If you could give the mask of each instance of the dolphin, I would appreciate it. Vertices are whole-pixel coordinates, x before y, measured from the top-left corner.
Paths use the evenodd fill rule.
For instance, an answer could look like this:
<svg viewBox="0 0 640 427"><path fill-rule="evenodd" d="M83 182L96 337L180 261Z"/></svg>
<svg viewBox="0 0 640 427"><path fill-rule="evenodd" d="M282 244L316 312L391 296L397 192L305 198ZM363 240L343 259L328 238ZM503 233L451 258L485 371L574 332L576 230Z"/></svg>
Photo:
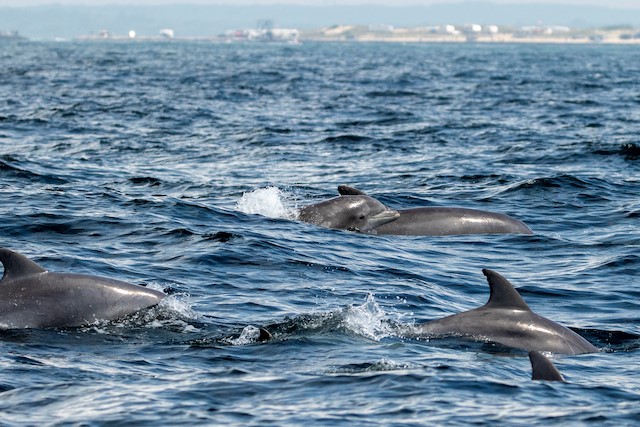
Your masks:
<svg viewBox="0 0 640 427"><path fill-rule="evenodd" d="M485 339L510 347L522 349L529 351L543 351L566 354L577 354L597 352L597 348L573 331L533 312L508 280L499 274L491 270L483 269L483 273L487 278L490 289L490 297L488 302L482 307L456 314L437 320L427 322L417 326L415 332L420 336L459 335L481 340Z"/></svg>
<svg viewBox="0 0 640 427"><path fill-rule="evenodd" d="M0 248L0 261L4 267L4 274L0 282L0 328L24 328L74 327L92 324L99 320L114 320L131 314L139 310L158 304L165 294L151 289L107 278L81 274L73 274L49 272L25 256L5 248Z"/></svg>
<svg viewBox="0 0 640 427"><path fill-rule="evenodd" d="M399 217L398 212L387 207L377 200L368 195L341 195L337 197L304 207L300 211L298 217L299 220L324 227L354 231L358 231L366 233L386 223L393 221Z"/></svg>
<svg viewBox="0 0 640 427"><path fill-rule="evenodd" d="M375 233L381 235L441 236L448 235L487 234L533 234L532 230L521 221L504 214L465 208L443 207L421 207L411 209L399 210L399 217L395 221L381 225L375 228Z"/></svg>
<svg viewBox="0 0 640 427"><path fill-rule="evenodd" d="M395 220L383 223L370 230L371 234L390 235L435 236L473 234L533 234L532 230L523 222L504 214L474 209L451 207L421 207L397 211L399 215ZM365 195L365 193L353 187L343 185L337 188L341 195Z"/></svg>
<svg viewBox="0 0 640 427"><path fill-rule="evenodd" d="M537 351L529 351L529 357L532 367L532 380L555 381L564 382L564 378L549 358Z"/></svg>

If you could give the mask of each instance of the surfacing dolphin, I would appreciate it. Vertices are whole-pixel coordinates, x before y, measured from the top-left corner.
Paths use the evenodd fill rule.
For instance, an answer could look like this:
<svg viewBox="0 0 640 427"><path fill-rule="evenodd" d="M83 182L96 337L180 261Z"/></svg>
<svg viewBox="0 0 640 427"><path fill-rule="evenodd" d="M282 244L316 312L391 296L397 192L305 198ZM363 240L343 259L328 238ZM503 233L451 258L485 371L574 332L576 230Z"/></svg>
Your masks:
<svg viewBox="0 0 640 427"><path fill-rule="evenodd" d="M488 302L482 307L418 325L416 329L417 335L422 336L456 335L494 342L510 347L522 349L529 351L546 351L555 353L574 354L597 352L597 348L573 331L533 312L508 280L499 274L491 270L483 269L483 273L487 278L490 288L490 297Z"/></svg>
<svg viewBox="0 0 640 427"><path fill-rule="evenodd" d="M165 294L148 288L98 276L49 272L25 256L5 248L0 248L0 260L4 267L4 274L0 283L0 328L26 328L75 327L94 323L99 320L114 320L131 314L139 310L158 304Z"/></svg>
<svg viewBox="0 0 640 427"><path fill-rule="evenodd" d="M383 235L441 236L441 235L485 234L533 234L532 230L521 221L504 214L474 209L450 207L421 207L397 211L399 215L397 219L379 225L368 232ZM347 186L341 186L337 189L341 195L365 195L363 191Z"/></svg>
<svg viewBox="0 0 640 427"><path fill-rule="evenodd" d="M553 381L557 381L564 382L564 378L555 366L551 360L541 353L537 351L529 351L529 357L532 367L532 380Z"/></svg>
<svg viewBox="0 0 640 427"><path fill-rule="evenodd" d="M354 231L358 231L366 233L386 223L393 221L399 217L398 212L389 208L374 198L364 195L343 195L315 204L310 205L301 209L298 216L299 220L324 227Z"/></svg>

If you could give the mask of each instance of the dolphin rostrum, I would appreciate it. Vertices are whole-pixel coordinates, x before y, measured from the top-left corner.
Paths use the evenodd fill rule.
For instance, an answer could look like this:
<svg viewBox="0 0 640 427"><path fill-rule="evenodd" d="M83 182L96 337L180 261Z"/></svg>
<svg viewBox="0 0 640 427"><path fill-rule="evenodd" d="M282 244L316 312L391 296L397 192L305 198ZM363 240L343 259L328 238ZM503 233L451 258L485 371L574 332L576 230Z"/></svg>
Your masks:
<svg viewBox="0 0 640 427"><path fill-rule="evenodd" d="M578 334L559 324L537 314L532 311L509 281L499 274L491 270L483 269L483 273L487 278L490 288L490 297L488 302L482 307L456 314L437 320L427 322L416 327L416 333L420 336L455 335L470 337L475 339L492 341L506 346L533 351L546 351L555 353L574 354L597 352L597 348Z"/></svg>
<svg viewBox="0 0 640 427"><path fill-rule="evenodd" d="M555 381L564 382L564 378L555 366L551 360L541 353L537 351L529 351L529 357L532 367L532 380Z"/></svg>
<svg viewBox="0 0 640 427"><path fill-rule="evenodd" d="M156 305L166 295L161 292L112 279L88 275L49 272L25 256L5 248L0 248L0 261L4 267L4 274L0 282L0 328L26 328L75 327L94 323L99 320L114 320L131 314L139 310Z"/></svg>

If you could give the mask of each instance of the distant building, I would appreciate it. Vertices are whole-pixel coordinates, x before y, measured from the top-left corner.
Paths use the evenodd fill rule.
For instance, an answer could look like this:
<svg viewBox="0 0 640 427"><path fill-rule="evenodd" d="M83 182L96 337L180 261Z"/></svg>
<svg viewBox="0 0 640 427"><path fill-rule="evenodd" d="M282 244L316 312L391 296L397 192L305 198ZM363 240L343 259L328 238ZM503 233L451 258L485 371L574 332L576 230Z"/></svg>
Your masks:
<svg viewBox="0 0 640 427"><path fill-rule="evenodd" d="M394 26L392 25L377 24L373 24L368 26L369 31L376 32L381 32L390 33L394 31Z"/></svg>
<svg viewBox="0 0 640 427"><path fill-rule="evenodd" d="M166 28L168 29L163 29L159 31L160 36L164 38L173 39L175 35L174 36L174 31L175 30L171 29Z"/></svg>
<svg viewBox="0 0 640 427"><path fill-rule="evenodd" d="M436 34L441 34L456 35L460 34L460 30L459 32L454 25L447 24L445 25L439 25L431 27L430 28L430 32Z"/></svg>
<svg viewBox="0 0 640 427"><path fill-rule="evenodd" d="M21 40L26 38L22 36L17 32L19 31L0 31L0 40Z"/></svg>
<svg viewBox="0 0 640 427"><path fill-rule="evenodd" d="M476 33L480 33L482 30L482 26L478 24L470 24L465 27L465 31L467 32Z"/></svg>
<svg viewBox="0 0 640 427"><path fill-rule="evenodd" d="M266 42L275 42L298 43L300 36L300 31L297 29L290 29L263 27L264 28L252 29L248 29L230 30L225 32L224 37L229 41L245 41L249 42L253 41Z"/></svg>
<svg viewBox="0 0 640 427"><path fill-rule="evenodd" d="M541 35L548 36L556 34L568 34L571 32L571 28L564 26L525 26L520 29L516 34L526 36L537 35Z"/></svg>
<svg viewBox="0 0 640 427"><path fill-rule="evenodd" d="M567 34L571 32L571 28L566 26L553 26L549 28L552 34Z"/></svg>
<svg viewBox="0 0 640 427"><path fill-rule="evenodd" d="M496 25L488 25L484 27L484 32L490 34L498 34L499 32L499 27Z"/></svg>

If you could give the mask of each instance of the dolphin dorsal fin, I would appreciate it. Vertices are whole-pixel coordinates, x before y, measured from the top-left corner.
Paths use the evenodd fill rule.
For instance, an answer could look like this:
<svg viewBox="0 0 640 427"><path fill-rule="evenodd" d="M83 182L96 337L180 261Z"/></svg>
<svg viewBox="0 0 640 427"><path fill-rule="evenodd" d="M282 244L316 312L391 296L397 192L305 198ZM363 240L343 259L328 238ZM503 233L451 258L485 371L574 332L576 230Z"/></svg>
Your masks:
<svg viewBox="0 0 640 427"><path fill-rule="evenodd" d="M5 248L0 248L0 261L4 267L4 274L1 280L8 279L13 279L24 276L45 272L47 271L25 256Z"/></svg>
<svg viewBox="0 0 640 427"><path fill-rule="evenodd" d="M511 308L531 311L529 307L511 283L505 278L494 271L487 269L483 269L482 271L487 278L490 289L490 296L489 300L484 307L497 308Z"/></svg>
<svg viewBox="0 0 640 427"><path fill-rule="evenodd" d="M564 378L552 362L543 354L537 351L529 351L529 357L532 367L532 380L557 381L564 381Z"/></svg>
<svg viewBox="0 0 640 427"><path fill-rule="evenodd" d="M353 187L346 185L341 185L339 186L338 187L338 193L343 196L348 195L367 195L364 192Z"/></svg>

